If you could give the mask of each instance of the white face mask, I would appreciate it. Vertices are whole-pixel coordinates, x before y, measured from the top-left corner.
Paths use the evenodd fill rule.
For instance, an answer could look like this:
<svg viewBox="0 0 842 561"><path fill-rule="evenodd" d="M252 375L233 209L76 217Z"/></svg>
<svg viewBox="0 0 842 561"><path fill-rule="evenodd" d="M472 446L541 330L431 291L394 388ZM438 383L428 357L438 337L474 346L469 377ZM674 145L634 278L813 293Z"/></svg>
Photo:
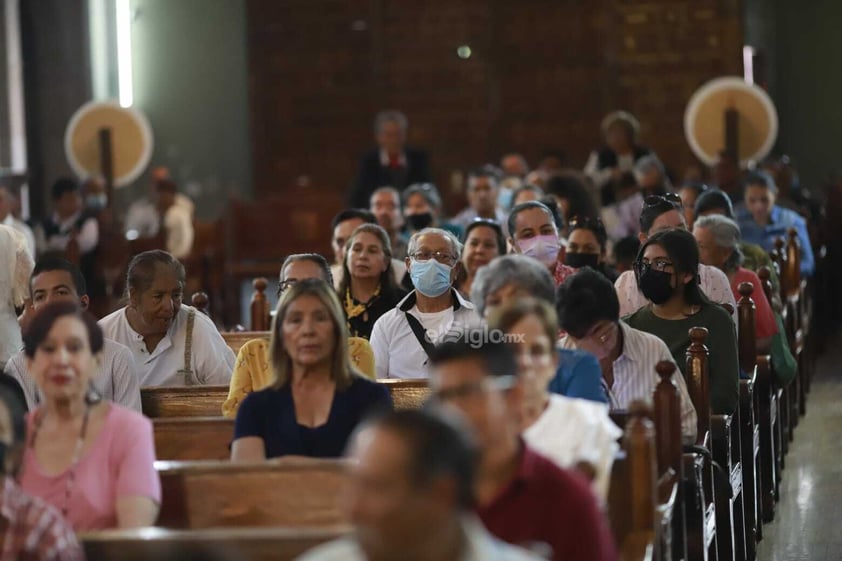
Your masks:
<svg viewBox="0 0 842 561"><path fill-rule="evenodd" d="M550 267L556 263L561 245L560 241L556 235L541 235L517 242L522 254L536 259L543 263L545 266Z"/></svg>

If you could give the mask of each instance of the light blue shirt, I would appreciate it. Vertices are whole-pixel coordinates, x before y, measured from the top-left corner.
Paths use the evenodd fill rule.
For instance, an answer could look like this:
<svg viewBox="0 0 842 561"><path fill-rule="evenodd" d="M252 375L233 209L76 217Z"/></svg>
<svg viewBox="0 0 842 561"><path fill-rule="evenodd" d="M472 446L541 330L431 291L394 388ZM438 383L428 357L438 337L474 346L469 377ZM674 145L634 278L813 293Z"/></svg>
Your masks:
<svg viewBox="0 0 842 561"><path fill-rule="evenodd" d="M812 276L815 269L815 261L804 218L792 210L775 205L772 209L768 225L762 226L757 224L748 210L744 208L740 208L737 213L737 221L741 229L742 239L746 242L758 245L769 251L774 248L775 239L782 236L786 241L789 228L795 228L797 233L801 248L801 257L800 266L801 274L805 276Z"/></svg>
<svg viewBox="0 0 842 561"><path fill-rule="evenodd" d="M602 374L600 366L595 356L583 350L557 348L560 358L559 365L554 378L550 381L548 389L552 393L563 395L567 397L584 399L601 403L609 403L608 399L602 384Z"/></svg>

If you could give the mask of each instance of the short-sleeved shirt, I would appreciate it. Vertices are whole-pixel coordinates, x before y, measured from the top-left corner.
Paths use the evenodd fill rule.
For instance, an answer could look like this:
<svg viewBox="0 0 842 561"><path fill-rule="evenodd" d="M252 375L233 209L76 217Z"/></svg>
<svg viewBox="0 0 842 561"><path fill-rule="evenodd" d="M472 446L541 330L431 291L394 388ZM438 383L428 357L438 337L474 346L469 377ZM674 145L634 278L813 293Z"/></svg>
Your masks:
<svg viewBox="0 0 842 561"><path fill-rule="evenodd" d="M604 390L600 365L594 355L582 350L558 348L557 351L560 359L556 374L547 387L550 392L568 397L584 399L601 403L609 403L608 398Z"/></svg>
<svg viewBox="0 0 842 561"><path fill-rule="evenodd" d="M776 321L769 302L762 287L759 277L753 272L740 266L731 281L731 286L734 296L738 302L741 297L738 288L741 283L748 282L753 285L754 291L751 297L755 304L755 334L757 338L770 338L778 332Z"/></svg>
<svg viewBox="0 0 842 561"><path fill-rule="evenodd" d="M358 424L370 413L385 409L392 409L391 395L383 385L355 376L346 390L336 390L326 424L313 428L300 425L297 420L290 384L280 389L266 389L249 394L239 407L235 424L235 438L256 437L263 439L267 458L292 455L329 458L342 456L348 440Z"/></svg>
<svg viewBox="0 0 842 561"><path fill-rule="evenodd" d="M756 223L752 214L741 204L738 208L736 220L740 227L743 240L760 246L769 251L774 248L775 240L780 237L787 239L789 228L795 228L799 239L801 256L800 266L801 274L805 276L811 276L815 269L815 261L809 236L804 218L794 211L777 205L773 205L767 224L762 226Z"/></svg>
<svg viewBox="0 0 842 561"><path fill-rule="evenodd" d="M159 504L161 500L161 488L159 476L154 467L155 455L152 425L151 421L140 414L112 403L106 402L108 410L101 430L92 446L81 457L75 469L75 480L69 499L66 499L67 479L70 475L70 468L55 476L45 474L38 462L33 447L27 446L24 456L21 485L27 493L39 497L61 510L67 505L67 518L76 532L100 530L117 527L116 500L126 497L147 497ZM32 431L35 417L41 410L35 410L27 416L28 432Z"/></svg>
<svg viewBox="0 0 842 561"><path fill-rule="evenodd" d="M552 549L552 561L608 561L617 559L613 538L594 495L584 478L558 467L550 460L534 452L527 446L521 444L517 470L511 481L503 487L493 500L477 509L478 516L492 534L509 543L522 546L534 551L534 545L544 543Z"/></svg>

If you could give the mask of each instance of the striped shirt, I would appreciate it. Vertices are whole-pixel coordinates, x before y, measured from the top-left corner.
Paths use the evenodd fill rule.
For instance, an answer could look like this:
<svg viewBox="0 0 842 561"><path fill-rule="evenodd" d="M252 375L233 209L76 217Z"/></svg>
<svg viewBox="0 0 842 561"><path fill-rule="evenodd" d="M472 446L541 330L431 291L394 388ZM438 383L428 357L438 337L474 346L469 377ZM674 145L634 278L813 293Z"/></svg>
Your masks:
<svg viewBox="0 0 842 561"><path fill-rule="evenodd" d="M628 409L633 400L644 400L651 405L653 393L660 379L655 369L658 362L667 361L675 363L668 347L661 339L648 333L635 329L620 321L619 324L623 334L622 352L613 364L613 386L608 388L603 377L603 384L609 397L611 409ZM676 365L676 370L672 377L679 391L681 403L681 419L683 440L687 443L694 442L697 434L697 416L680 369ZM561 348L576 349L576 345L570 337L566 337L560 341Z"/></svg>
<svg viewBox="0 0 842 561"><path fill-rule="evenodd" d="M104 339L102 354L102 362L98 373L94 380L94 385L103 398L141 413L141 402L139 386L139 380L134 359L130 350L123 345L109 339ZM9 360L5 367L5 372L15 378L20 384L24 392L28 409L33 410L43 401L38 387L33 377L26 372L26 359L23 351L20 351Z"/></svg>
<svg viewBox="0 0 842 561"><path fill-rule="evenodd" d="M55 508L38 498L27 495L14 481L11 477L3 476L2 494L0 498L0 561L83 561L84 554L70 526Z"/></svg>

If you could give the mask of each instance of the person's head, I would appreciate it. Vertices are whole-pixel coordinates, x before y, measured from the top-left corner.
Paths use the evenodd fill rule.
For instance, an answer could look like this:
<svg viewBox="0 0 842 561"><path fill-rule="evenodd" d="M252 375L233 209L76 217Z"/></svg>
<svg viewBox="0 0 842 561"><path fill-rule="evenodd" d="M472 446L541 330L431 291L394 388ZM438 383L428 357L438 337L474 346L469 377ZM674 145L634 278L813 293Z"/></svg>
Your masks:
<svg viewBox="0 0 842 561"><path fill-rule="evenodd" d="M461 255L461 263L468 275L474 276L478 269L486 265L495 258L505 254L507 249L505 238L499 225L494 221L478 219L468 225L465 232L463 251Z"/></svg>
<svg viewBox="0 0 842 561"><path fill-rule="evenodd" d="M408 119L402 112L395 110L386 110L381 112L376 115L374 123L374 134L377 145L391 155L399 154L403 149L406 139L408 127Z"/></svg>
<svg viewBox="0 0 842 561"><path fill-rule="evenodd" d="M108 201L105 183L101 177L97 176L91 176L84 181L81 186L85 207L92 210L101 210L107 206Z"/></svg>
<svg viewBox="0 0 842 561"><path fill-rule="evenodd" d="M4 185L0 185L0 223L13 212L15 205L15 197L9 188Z"/></svg>
<svg viewBox="0 0 842 561"><path fill-rule="evenodd" d="M512 199L512 205L513 207L525 202L539 200L545 196L545 194L542 188L533 184L528 183L518 188L513 192Z"/></svg>
<svg viewBox="0 0 842 561"><path fill-rule="evenodd" d="M613 151L619 153L626 153L632 149L636 142L640 126L636 118L631 114L625 111L616 111L607 115L603 120L601 124L601 129L607 146Z"/></svg>
<svg viewBox="0 0 842 561"><path fill-rule="evenodd" d="M559 362L559 356L554 346L557 338L558 324L556 312L550 304L544 301L532 298L523 298L496 309L489 319L489 330L511 335L518 359L518 375L523 386L525 396L533 403L547 394L549 384L555 375Z"/></svg>
<svg viewBox="0 0 842 561"><path fill-rule="evenodd" d="M376 189L372 194L370 200L370 210L375 216L379 225L391 235L395 234L402 227L404 222L401 207L401 201L399 192L395 188L386 186Z"/></svg>
<svg viewBox="0 0 842 561"><path fill-rule="evenodd" d="M619 335L618 326L620 306L618 297L612 283L598 272L590 268L584 268L566 279L559 287L556 294L556 307L560 326L576 344L581 349L591 353L599 359L607 357L617 344Z"/></svg>
<svg viewBox="0 0 842 561"><path fill-rule="evenodd" d="M640 239L636 236L628 236L617 241L613 246L614 266L617 271L621 273L633 269L633 264L637 257L641 243Z"/></svg>
<svg viewBox="0 0 842 561"><path fill-rule="evenodd" d="M732 219L719 215L711 215L700 218L694 226L693 233L698 245L701 263L721 269L727 274L736 271L741 264L743 256L740 248L741 234L739 226Z"/></svg>
<svg viewBox="0 0 842 561"><path fill-rule="evenodd" d="M663 164L657 156L653 155L649 155L641 158L636 162L634 174L638 185L644 196L657 195L661 195L672 191L672 185L667 175Z"/></svg>
<svg viewBox="0 0 842 561"><path fill-rule="evenodd" d="M605 261L606 255L607 233L601 219L586 217L581 218L575 217L569 226L567 250L565 257L565 264L574 268L591 267L597 267Z"/></svg>
<svg viewBox="0 0 842 561"><path fill-rule="evenodd" d="M755 221L760 224L765 224L768 220L776 201L777 192L777 188L773 180L770 175L764 172L755 172L748 175L745 181L744 188L744 203L746 208L752 216Z"/></svg>
<svg viewBox="0 0 842 561"><path fill-rule="evenodd" d="M480 316L489 317L496 308L503 306L514 300L526 297L533 297L544 301L552 305L555 299L555 286L553 278L547 269L536 260L522 255L508 254L497 258L478 270L471 288L471 300Z"/></svg>
<svg viewBox="0 0 842 561"><path fill-rule="evenodd" d="M499 191L496 176L490 171L486 169L473 170L468 176L467 189L467 196L470 207L474 209L480 216L493 217L497 204L497 200Z"/></svg>
<svg viewBox="0 0 842 561"><path fill-rule="evenodd" d="M654 233L668 229L686 229L687 227L681 205L680 197L672 192L662 196L651 196L644 199L644 205L639 220L641 230L639 236L641 243Z"/></svg>
<svg viewBox="0 0 842 561"><path fill-rule="evenodd" d="M441 296L449 290L455 281L459 272L456 266L462 251L462 245L452 233L438 228L426 228L413 234L410 239L407 246L407 256L405 260L408 272L416 291L427 297L434 298Z"/></svg>
<svg viewBox="0 0 842 561"><path fill-rule="evenodd" d="M538 169L548 174L551 174L559 171L563 168L567 158L565 153L561 150L548 150L543 153L538 165Z"/></svg>
<svg viewBox="0 0 842 561"><path fill-rule="evenodd" d="M588 192L585 183L586 179L577 172L569 171L561 173L550 178L545 185L544 190L547 194L555 198L563 212L564 222L568 223L575 216L581 217L598 215L592 198Z"/></svg>
<svg viewBox="0 0 842 561"><path fill-rule="evenodd" d="M524 156L518 153L508 153L501 158L500 166L503 171L504 176L509 177L517 177L523 179L529 172L529 166Z"/></svg>
<svg viewBox="0 0 842 561"><path fill-rule="evenodd" d="M641 246L635 266L637 284L644 296L655 305L662 305L674 298L678 298L686 305L704 305L707 301L701 290L698 271L699 263L699 251L695 238L684 229L661 230L650 236Z"/></svg>
<svg viewBox="0 0 842 561"><path fill-rule="evenodd" d="M692 183L685 183L679 190L678 194L680 198L685 219L688 228L692 229L695 218L695 205L700 196L708 190L708 186L703 183L697 182Z"/></svg>
<svg viewBox="0 0 842 561"><path fill-rule="evenodd" d="M10 387L0 384L0 473L5 476L16 476L22 458L26 435L25 410L25 405Z"/></svg>
<svg viewBox="0 0 842 561"><path fill-rule="evenodd" d="M699 195L694 206L694 219L699 219L699 217L715 214L725 216L732 219L735 217L734 209L730 197L724 192L718 189L710 189Z"/></svg>
<svg viewBox="0 0 842 561"><path fill-rule="evenodd" d="M46 256L42 258L36 263L30 278L30 296L33 306L37 310L47 304L57 301L68 301L78 303L84 310L88 307L89 301L85 279L78 267L63 258Z"/></svg>
<svg viewBox="0 0 842 561"><path fill-rule="evenodd" d="M473 510L475 473L478 456L473 440L459 418L434 408L393 412L366 421L353 435L346 455L352 460L349 465L349 476L342 498L343 509L354 528L357 541L368 557L374 559L397 559L424 548L431 539L458 523L459 517Z"/></svg>
<svg viewBox="0 0 842 561"><path fill-rule="evenodd" d="M358 280L364 280L379 279L381 291L391 291L397 288L392 270L392 253L390 239L388 233L377 224L363 224L356 229L346 243L346 258L343 264L343 277L338 294L344 295L350 284Z"/></svg>
<svg viewBox="0 0 842 561"><path fill-rule="evenodd" d="M713 168L713 181L718 188L731 192L733 194L739 183L740 175L740 166L736 155L731 151L723 150L719 152L717 160Z"/></svg>
<svg viewBox="0 0 842 561"><path fill-rule="evenodd" d="M177 184L171 179L168 178L160 180L155 183L156 205L159 211L164 212L175 204L177 192Z"/></svg>
<svg viewBox="0 0 842 561"><path fill-rule="evenodd" d="M298 368L305 369L328 368L338 389L344 389L351 383L354 372L350 362L348 350L348 334L344 312L334 289L322 279L311 278L298 281L287 289L279 301L272 324L269 343L269 360L272 371L272 387L279 389L291 383L294 370Z"/></svg>
<svg viewBox="0 0 842 561"><path fill-rule="evenodd" d="M51 196L54 210L60 219L65 219L70 217L82 210L82 202L79 185L74 179L67 177L58 179L52 186L51 191Z"/></svg>
<svg viewBox="0 0 842 561"><path fill-rule="evenodd" d="M551 211L545 204L537 201L531 201L515 206L511 211L508 217L508 230L511 244L515 252L523 254L536 259L549 269L554 268L561 248L558 229Z"/></svg>
<svg viewBox="0 0 842 561"><path fill-rule="evenodd" d="M181 307L185 280L185 268L173 255L161 250L151 250L139 254L133 257L128 266L127 281L128 307L133 310L135 323L132 327L142 335L162 335L168 331Z"/></svg>
<svg viewBox="0 0 842 561"><path fill-rule="evenodd" d="M331 224L331 228L332 234L331 245L334 255L335 263L341 265L345 258L345 248L347 241L354 230L363 223L376 224L377 220L374 214L368 210L362 209L345 209L333 217Z"/></svg>
<svg viewBox="0 0 842 561"><path fill-rule="evenodd" d="M430 183L419 183L408 186L403 192L403 214L409 230L416 231L436 226L442 203L441 197L436 187Z"/></svg>
<svg viewBox="0 0 842 561"><path fill-rule="evenodd" d="M482 330L468 330L457 341L448 341L436 346L430 355L430 388L433 401L464 416L473 430L482 453L509 439L516 439L519 431L518 415L522 404L522 386L518 383L517 374L518 370L515 350L510 343L500 342Z"/></svg>
<svg viewBox="0 0 842 561"><path fill-rule="evenodd" d="M279 277L278 298L291 286L297 282L306 279L321 279L333 286L333 277L326 259L322 255L314 253L304 253L300 254L292 254L285 259L280 269Z"/></svg>
<svg viewBox="0 0 842 561"><path fill-rule="evenodd" d="M103 334L95 319L74 302L58 301L46 305L37 311L23 335L24 350L27 372L34 379L46 401L78 403L84 402L91 388L91 382L96 375L101 363L101 353L103 346Z"/></svg>

